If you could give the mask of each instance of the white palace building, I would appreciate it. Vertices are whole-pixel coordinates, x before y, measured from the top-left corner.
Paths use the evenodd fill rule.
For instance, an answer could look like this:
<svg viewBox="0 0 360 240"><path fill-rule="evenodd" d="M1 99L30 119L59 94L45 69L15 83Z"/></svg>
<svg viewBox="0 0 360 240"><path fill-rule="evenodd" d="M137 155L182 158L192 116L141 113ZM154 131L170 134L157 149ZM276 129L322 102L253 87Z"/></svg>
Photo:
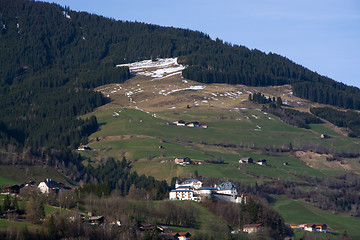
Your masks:
<svg viewBox="0 0 360 240"><path fill-rule="evenodd" d="M175 189L171 190L169 194L169 200L187 200L200 201L204 198L209 198L212 196L219 199L231 202L238 203L246 202L246 196L243 195L239 196L236 187L233 183L229 182L224 182L219 185L215 185L214 187L203 187L203 183L196 179L187 180L180 184L179 185L178 180L175 185Z"/></svg>

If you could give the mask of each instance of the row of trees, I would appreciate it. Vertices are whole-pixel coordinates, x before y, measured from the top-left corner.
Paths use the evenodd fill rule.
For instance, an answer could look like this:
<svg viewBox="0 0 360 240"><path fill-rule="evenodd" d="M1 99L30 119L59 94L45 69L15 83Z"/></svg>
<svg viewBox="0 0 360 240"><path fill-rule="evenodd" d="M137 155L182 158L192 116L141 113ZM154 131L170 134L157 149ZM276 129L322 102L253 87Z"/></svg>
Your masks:
<svg viewBox="0 0 360 240"><path fill-rule="evenodd" d="M319 75L280 56L272 53L266 54L258 50L251 50L243 46L232 45L219 40L213 41L204 33L182 29L163 27L147 24L117 21L86 13L78 13L53 4L21 0L3 0L0 20L6 27L2 29L0 41L3 47L0 57L0 101L0 131L2 139L15 138L20 146L45 147L77 145L86 135L76 133L77 124L73 123L77 116L91 111L106 102L102 95L86 89L113 82L122 82L131 77L128 68L115 68L115 65L153 57L171 57L184 56L178 61L190 66L183 71L184 77L207 83L217 82L258 86L293 84L296 95L316 101L359 109L359 89L351 88ZM68 132L64 137L57 138L59 131ZM319 92L315 98L313 92ZM54 138L62 140L57 142ZM70 19L64 15L70 15Z"/></svg>
<svg viewBox="0 0 360 240"><path fill-rule="evenodd" d="M276 97L267 97L260 92L258 92L253 94L249 94L249 100L259 104L263 104L263 111L270 113L279 117L280 119L288 124L302 128L310 128L309 124L317 124L322 123L321 119L320 119L313 115L309 113L305 112L301 112L297 110L288 108L282 108L282 100L280 97L274 98Z"/></svg>
<svg viewBox="0 0 360 240"><path fill-rule="evenodd" d="M86 169L87 173L83 180L86 182L92 183L81 188L81 192L86 193L92 193L98 196L108 196L112 190L117 190L121 195L125 196L129 194L140 195L136 193L140 190L143 194L142 199L149 199L158 200L162 199L168 195L169 187L165 181L157 181L153 176L138 175L136 171L131 172L130 169L131 168L130 163L124 157L122 161L116 161L111 158L107 160L105 164L101 164L95 168L90 166ZM132 186L133 188L131 193L130 191Z"/></svg>
<svg viewBox="0 0 360 240"><path fill-rule="evenodd" d="M352 137L356 137L360 136L360 116L359 112L347 110L349 111L344 111L328 107L321 107L319 108L312 108L311 107L310 112L317 116L325 119L330 122L339 127L345 127L351 130L352 131L348 135Z"/></svg>

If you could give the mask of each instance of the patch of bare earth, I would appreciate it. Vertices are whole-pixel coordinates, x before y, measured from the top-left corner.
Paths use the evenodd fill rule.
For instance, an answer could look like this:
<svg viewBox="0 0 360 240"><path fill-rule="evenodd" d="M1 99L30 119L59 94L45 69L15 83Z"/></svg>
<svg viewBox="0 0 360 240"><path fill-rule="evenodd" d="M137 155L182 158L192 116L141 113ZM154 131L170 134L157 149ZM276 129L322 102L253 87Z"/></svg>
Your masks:
<svg viewBox="0 0 360 240"><path fill-rule="evenodd" d="M101 92L112 101L101 108L109 108L124 107L128 108L141 109L148 112L156 112L170 110L182 110L188 107L223 108L227 109L238 108L261 108L261 106L248 101L249 94L260 92L269 97L281 97L284 103L290 107L305 112L309 112L310 107L318 107L327 105L317 104L294 96L290 85L261 87L255 87L240 85L218 84L205 84L185 79L181 75L182 66L176 63L176 59L161 59L158 61L151 62L151 60L129 64L130 72L135 75L124 83L116 84L110 84L96 88L96 90ZM347 131L325 121L326 126L341 134L347 135Z"/></svg>
<svg viewBox="0 0 360 240"><path fill-rule="evenodd" d="M334 158L332 154L320 154L309 151L298 151L294 153L296 157L305 163L310 167L321 170L347 170L351 171L360 169L358 163L359 159L350 159L344 158L336 160L330 160Z"/></svg>

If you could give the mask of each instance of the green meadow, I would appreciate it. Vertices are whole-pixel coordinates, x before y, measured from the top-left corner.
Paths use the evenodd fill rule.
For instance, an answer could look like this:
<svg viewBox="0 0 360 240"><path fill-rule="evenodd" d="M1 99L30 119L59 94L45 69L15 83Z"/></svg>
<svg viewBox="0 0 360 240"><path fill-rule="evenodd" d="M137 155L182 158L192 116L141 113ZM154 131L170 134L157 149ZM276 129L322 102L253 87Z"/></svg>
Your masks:
<svg viewBox="0 0 360 240"><path fill-rule="evenodd" d="M205 177L213 177L242 180L254 183L256 177L263 176L271 179L276 178L294 181L301 181L294 175L297 174L318 177L341 174L341 172L322 171L312 168L288 153L270 153L257 150L251 150L250 147L281 147L285 144L319 144L334 150L349 150L358 146L355 140L339 134L321 124L312 124L310 129L302 129L285 124L275 116L255 109L221 109L209 108L194 108L183 110L158 112L151 114L139 110L118 108L97 110L95 114L100 125L100 130L90 136L92 141L89 145L94 151L81 153L95 166L102 157L113 157L118 160L125 157L132 162L133 170L162 179L168 180L175 176L189 177L197 170L198 174ZM168 162L176 157L189 157L194 160L209 161L221 160L226 164L206 164L199 166L173 166ZM174 126L165 124L176 120L195 121L205 123L210 127L206 129ZM240 157L251 157L255 160L266 159L270 166L260 166L253 164L238 164ZM321 133L327 133L333 137L329 139L320 139ZM246 147L242 148L223 147L237 145ZM166 164L160 162L165 160Z"/></svg>
<svg viewBox="0 0 360 240"><path fill-rule="evenodd" d="M345 230L350 234L355 237L360 238L360 218L349 217L349 216L342 214L338 214L327 211L322 210L312 206L311 204L307 203L302 200L297 200L289 199L284 196L273 196L277 199L273 204L273 206L284 218L286 222L291 223L297 224L310 223L325 223L332 229L336 229L337 233L341 235Z"/></svg>
<svg viewBox="0 0 360 240"><path fill-rule="evenodd" d="M139 110L117 108L113 109L97 110L95 114L101 127L97 132L90 136L91 141L88 145L93 149L88 152L80 152L84 157L84 161L96 166L103 157L113 157L119 160L125 157L131 161L133 171L170 182L173 177L193 178L199 176L206 178L218 178L224 180L235 180L254 184L260 181L271 181L275 179L281 179L296 182L301 182L299 175L318 177L332 177L345 173L338 169L321 170L312 168L297 158L290 152L272 152L263 150L267 148L278 148L288 144L323 146L334 151L352 151L359 148L355 139L344 136L330 129L324 124L312 124L310 129L302 129L285 124L278 118L255 109L240 110L216 109L211 107L198 109L194 108L184 110L157 112L153 115ZM337 236L346 230L350 234L360 238L359 220L344 214L335 214L318 209L300 200L296 201L279 196L273 206L290 223L325 223L338 231L333 235L325 236ZM195 121L208 124L208 129L173 126L165 124L176 120ZM204 164L181 166L173 163L174 157L189 157L194 160L200 160ZM268 166L260 166L256 164L240 164L238 160L243 157L251 157L256 161L262 159L267 159ZM324 139L319 138L322 133L328 134L332 138ZM296 231L296 236L302 236L304 231ZM215 164L210 161L220 161L224 164Z"/></svg>
<svg viewBox="0 0 360 240"><path fill-rule="evenodd" d="M66 183L64 184L68 185L72 185L75 183L64 176L64 175L57 171L53 168L45 168L38 166L27 166L7 165L3 165L0 169L0 185L6 185L26 183L23 181L28 181L32 180L38 183L42 181L47 178L50 178L58 182Z"/></svg>

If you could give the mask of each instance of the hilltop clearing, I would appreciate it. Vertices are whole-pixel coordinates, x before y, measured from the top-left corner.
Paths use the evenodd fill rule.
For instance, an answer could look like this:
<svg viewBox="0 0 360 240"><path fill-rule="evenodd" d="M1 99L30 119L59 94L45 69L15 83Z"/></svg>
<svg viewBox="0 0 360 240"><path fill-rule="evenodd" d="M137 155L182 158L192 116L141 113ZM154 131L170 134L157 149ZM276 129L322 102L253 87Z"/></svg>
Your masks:
<svg viewBox="0 0 360 240"><path fill-rule="evenodd" d="M243 85L215 84L202 84L189 80L183 78L181 72L185 67L177 63L177 58L165 58L167 59L146 60L129 64L116 65L120 67L128 66L133 77L124 83L118 84L111 84L95 88L111 99L111 103L106 105L106 107L124 107L139 108L151 112L162 111L170 109L189 107L208 107L236 109L251 108L257 108L260 106L252 104L247 101L250 94L261 92L271 98L275 96L281 97L286 105L307 111L310 106L317 106L317 104L295 97L292 92L290 85L262 87L251 87Z"/></svg>

